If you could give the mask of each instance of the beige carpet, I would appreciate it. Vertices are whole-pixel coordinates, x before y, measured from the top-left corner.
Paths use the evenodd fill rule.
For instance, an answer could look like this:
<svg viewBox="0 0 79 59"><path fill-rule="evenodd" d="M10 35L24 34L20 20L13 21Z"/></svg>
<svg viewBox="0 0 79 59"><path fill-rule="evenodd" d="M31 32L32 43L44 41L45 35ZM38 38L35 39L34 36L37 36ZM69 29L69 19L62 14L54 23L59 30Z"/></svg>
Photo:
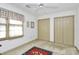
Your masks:
<svg viewBox="0 0 79 59"><path fill-rule="evenodd" d="M37 40L39 39L32 41L23 45L11 50L4 53L2 54L5 55L20 55L27 51L31 48L35 46L36 47L37 47L48 50L53 52L54 55L67 55L78 54L77 50L75 50L77 49L73 47L69 47L65 46L67 47L64 46L62 47L54 45L54 43L49 41L41 40Z"/></svg>

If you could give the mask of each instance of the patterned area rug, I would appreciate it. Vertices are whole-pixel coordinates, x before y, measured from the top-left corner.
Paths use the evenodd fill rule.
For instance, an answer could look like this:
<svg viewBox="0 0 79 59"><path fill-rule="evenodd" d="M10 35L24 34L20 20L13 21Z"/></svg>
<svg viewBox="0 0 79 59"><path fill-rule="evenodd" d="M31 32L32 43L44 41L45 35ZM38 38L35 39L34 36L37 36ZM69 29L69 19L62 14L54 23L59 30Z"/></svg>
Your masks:
<svg viewBox="0 0 79 59"><path fill-rule="evenodd" d="M36 47L34 47L32 48L26 52L21 55L52 55L52 52L47 50Z"/></svg>

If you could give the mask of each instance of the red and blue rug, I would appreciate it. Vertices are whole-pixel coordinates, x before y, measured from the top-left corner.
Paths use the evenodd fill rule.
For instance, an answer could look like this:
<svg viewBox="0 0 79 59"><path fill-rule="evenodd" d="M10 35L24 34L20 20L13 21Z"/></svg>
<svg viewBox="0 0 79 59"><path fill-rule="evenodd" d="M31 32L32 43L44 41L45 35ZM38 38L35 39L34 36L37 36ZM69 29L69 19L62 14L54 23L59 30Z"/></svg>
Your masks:
<svg viewBox="0 0 79 59"><path fill-rule="evenodd" d="M52 52L41 48L36 47L32 47L31 49L24 53L22 54L25 55L52 55Z"/></svg>

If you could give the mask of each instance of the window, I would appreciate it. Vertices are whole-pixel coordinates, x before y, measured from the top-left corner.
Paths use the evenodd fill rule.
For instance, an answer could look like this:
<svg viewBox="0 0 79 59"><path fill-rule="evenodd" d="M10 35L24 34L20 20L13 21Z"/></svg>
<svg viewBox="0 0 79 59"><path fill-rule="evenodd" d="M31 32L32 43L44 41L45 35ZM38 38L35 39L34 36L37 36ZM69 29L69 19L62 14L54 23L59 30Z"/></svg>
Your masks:
<svg viewBox="0 0 79 59"><path fill-rule="evenodd" d="M16 20L3 18L0 18L0 38L1 40L4 39L8 39L6 38L10 39L8 38L14 38L23 36L23 21Z"/></svg>
<svg viewBox="0 0 79 59"><path fill-rule="evenodd" d="M23 35L23 28L24 16L15 12L7 10L8 9L0 8L0 40L2 40L6 39L4 40L8 39L22 37Z"/></svg>
<svg viewBox="0 0 79 59"><path fill-rule="evenodd" d="M21 21L10 19L9 22L9 35L10 37L14 37L23 35L23 26L22 21Z"/></svg>
<svg viewBox="0 0 79 59"><path fill-rule="evenodd" d="M0 38L6 38L6 19L4 18L0 18Z"/></svg>

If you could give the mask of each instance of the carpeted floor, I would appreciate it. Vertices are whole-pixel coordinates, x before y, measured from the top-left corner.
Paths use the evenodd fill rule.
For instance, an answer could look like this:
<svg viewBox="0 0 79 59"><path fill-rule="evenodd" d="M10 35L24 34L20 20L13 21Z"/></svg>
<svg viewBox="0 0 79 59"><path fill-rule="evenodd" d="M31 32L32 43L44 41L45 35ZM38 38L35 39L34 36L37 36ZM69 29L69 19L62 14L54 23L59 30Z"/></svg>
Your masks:
<svg viewBox="0 0 79 59"><path fill-rule="evenodd" d="M64 46L60 47L62 46L58 44L59 45L55 45L53 42L42 40L37 40L39 39L35 40L34 40L30 42L20 46L14 49L8 51L2 54L7 55L21 55L28 51L33 47L37 47L42 49L46 49L45 50L53 52L53 55L59 55L63 54L67 55L78 54L78 51L77 53L76 48L72 47L68 47Z"/></svg>

